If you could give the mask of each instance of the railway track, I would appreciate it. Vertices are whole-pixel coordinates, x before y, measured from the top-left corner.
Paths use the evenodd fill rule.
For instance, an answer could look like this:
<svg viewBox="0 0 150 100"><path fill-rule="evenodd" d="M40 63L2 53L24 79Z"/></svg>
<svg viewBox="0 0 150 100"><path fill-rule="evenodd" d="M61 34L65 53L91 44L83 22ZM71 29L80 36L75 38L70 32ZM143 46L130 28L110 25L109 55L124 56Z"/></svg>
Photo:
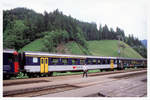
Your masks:
<svg viewBox="0 0 150 100"><path fill-rule="evenodd" d="M18 79L12 80L3 80L3 86L17 85L26 84L37 83L42 82L40 83L45 82L50 82L50 80L44 80L46 79L53 78L57 79L58 77L58 79L63 77L70 76L70 77L82 75L80 74L75 74L71 75L59 76L45 77L31 78ZM106 75L110 74L123 73L135 71L146 70L146 68L137 68L139 69L134 69L120 70L113 71L103 72L89 73L88 76L92 77L97 76Z"/></svg>
<svg viewBox="0 0 150 100"><path fill-rule="evenodd" d="M28 96L29 97L33 97L45 94L49 94L54 93L61 92L74 89L79 88L81 87L79 87L67 84L60 84L62 85L57 85L47 86L36 88L27 89L15 91L4 92L3 96L6 97L24 97Z"/></svg>
<svg viewBox="0 0 150 100"><path fill-rule="evenodd" d="M22 89L13 91L14 90L10 91L4 91L3 94L4 97L30 97L39 96L45 94L50 94L60 92L71 90L75 89L82 88L82 86L73 85L69 84L60 84L58 85L42 86L37 88L36 86L36 89L33 85L33 88ZM10 86L17 86L17 85L19 86L27 84L40 83L44 83L53 82L46 79L48 78L35 78L33 79L24 79L20 80L22 79L16 80L7 80L7 82L4 80L3 86L5 87ZM89 74L89 78L90 77L98 76L103 75L101 76L105 75L121 73L125 73L135 71L146 70L145 67L144 69L140 69L124 70L117 71L111 72L113 71L109 72L93 73ZM126 75L118 77L110 77L113 78L121 78L132 77L136 75L139 75L137 74L130 74ZM61 77L60 79L65 79L65 76L56 76L58 77L53 77L51 78L56 78L54 79ZM70 79L72 77L76 77L76 76L78 77L79 75L77 76L78 75L73 75L71 76L70 75ZM85 84L89 84L91 83L87 83ZM88 86L90 85L86 85L84 86ZM93 83L96 84L98 83ZM140 74L142 74L141 72ZM91 85L93 85L92 83Z"/></svg>

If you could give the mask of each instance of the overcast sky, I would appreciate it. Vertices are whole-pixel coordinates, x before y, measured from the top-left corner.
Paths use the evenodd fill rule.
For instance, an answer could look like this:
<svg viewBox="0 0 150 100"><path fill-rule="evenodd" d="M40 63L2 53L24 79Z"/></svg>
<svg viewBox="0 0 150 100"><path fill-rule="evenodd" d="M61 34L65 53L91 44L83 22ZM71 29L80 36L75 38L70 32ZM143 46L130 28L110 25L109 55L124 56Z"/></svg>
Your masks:
<svg viewBox="0 0 150 100"><path fill-rule="evenodd" d="M66 15L70 15L74 18L78 19L82 21L91 22L96 22L98 26L101 24L104 26L106 23L110 29L111 26L114 30L115 30L117 26L122 29L124 30L126 36L128 36L128 34L133 34L136 38L137 36L140 40L145 39L147 39L147 8L145 0L2 0L2 6L3 10L10 9L18 7L25 7L33 10L39 13L43 13L44 11L51 12L58 8L61 11Z"/></svg>

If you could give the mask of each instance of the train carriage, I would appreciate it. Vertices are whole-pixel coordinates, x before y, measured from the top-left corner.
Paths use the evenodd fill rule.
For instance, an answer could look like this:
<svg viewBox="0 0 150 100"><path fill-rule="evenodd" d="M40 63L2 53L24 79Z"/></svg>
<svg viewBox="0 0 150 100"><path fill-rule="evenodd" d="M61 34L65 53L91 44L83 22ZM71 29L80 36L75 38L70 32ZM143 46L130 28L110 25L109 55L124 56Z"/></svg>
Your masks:
<svg viewBox="0 0 150 100"><path fill-rule="evenodd" d="M16 75L19 72L27 73L30 77L37 75L37 74L41 75L43 74L48 75L52 75L53 72L57 72L76 71L80 71L84 70L82 68L85 63L86 65L88 70L93 70L97 69L101 70L105 69L112 70L117 68L118 69L122 69L130 67L132 68L135 67L146 67L147 65L147 60L145 59L126 58L120 57L108 57L94 56L76 55L58 54L53 54L42 52L36 52L26 51L18 54L16 51L12 50L4 50L3 55L3 70L4 76Z"/></svg>
<svg viewBox="0 0 150 100"><path fill-rule="evenodd" d="M83 64L85 64L86 62L87 68L88 70L99 69L112 69L117 68L117 62L116 57L106 57L90 56L74 55L56 54L52 54L40 52L24 52L24 56L26 56L22 58L24 58L24 70L28 73L49 73L59 71L59 72L70 71L81 71L82 69Z"/></svg>
<svg viewBox="0 0 150 100"><path fill-rule="evenodd" d="M123 68L121 69L127 68L140 67L146 67L147 65L146 61L147 63L147 60L142 58L141 59L139 58L129 58L119 57L117 58L118 60L118 68Z"/></svg>

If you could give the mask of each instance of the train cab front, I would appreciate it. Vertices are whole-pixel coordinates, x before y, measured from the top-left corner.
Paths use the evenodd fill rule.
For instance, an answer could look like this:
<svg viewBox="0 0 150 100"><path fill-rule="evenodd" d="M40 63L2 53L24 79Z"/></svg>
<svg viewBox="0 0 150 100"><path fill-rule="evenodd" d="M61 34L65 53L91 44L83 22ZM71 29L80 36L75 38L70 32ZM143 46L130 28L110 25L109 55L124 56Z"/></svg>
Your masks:
<svg viewBox="0 0 150 100"><path fill-rule="evenodd" d="M19 71L19 64L18 60L19 62L18 57L18 52L17 52L13 50L4 50L3 53L3 78L5 79L9 79L10 77L14 77L18 75Z"/></svg>

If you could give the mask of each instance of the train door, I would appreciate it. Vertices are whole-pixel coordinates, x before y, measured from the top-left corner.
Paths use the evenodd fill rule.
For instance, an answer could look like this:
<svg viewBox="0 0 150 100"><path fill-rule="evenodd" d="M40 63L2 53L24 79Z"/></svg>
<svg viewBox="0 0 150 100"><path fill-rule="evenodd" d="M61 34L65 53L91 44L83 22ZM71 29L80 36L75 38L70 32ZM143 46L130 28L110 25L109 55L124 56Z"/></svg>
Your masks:
<svg viewBox="0 0 150 100"><path fill-rule="evenodd" d="M114 60L110 60L110 68L113 69L114 67Z"/></svg>
<svg viewBox="0 0 150 100"><path fill-rule="evenodd" d="M45 73L48 73L48 58L45 58Z"/></svg>
<svg viewBox="0 0 150 100"><path fill-rule="evenodd" d="M48 73L48 58L41 57L40 60L40 73Z"/></svg>

